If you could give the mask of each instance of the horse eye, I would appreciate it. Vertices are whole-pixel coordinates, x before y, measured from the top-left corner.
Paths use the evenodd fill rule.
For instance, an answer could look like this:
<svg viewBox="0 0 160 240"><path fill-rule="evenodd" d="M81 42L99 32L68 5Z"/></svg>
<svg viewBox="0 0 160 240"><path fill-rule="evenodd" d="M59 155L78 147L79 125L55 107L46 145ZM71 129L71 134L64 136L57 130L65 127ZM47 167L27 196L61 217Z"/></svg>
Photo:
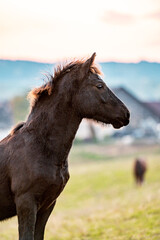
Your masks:
<svg viewBox="0 0 160 240"><path fill-rule="evenodd" d="M101 84L97 85L96 87L99 89L103 88L103 85Z"/></svg>

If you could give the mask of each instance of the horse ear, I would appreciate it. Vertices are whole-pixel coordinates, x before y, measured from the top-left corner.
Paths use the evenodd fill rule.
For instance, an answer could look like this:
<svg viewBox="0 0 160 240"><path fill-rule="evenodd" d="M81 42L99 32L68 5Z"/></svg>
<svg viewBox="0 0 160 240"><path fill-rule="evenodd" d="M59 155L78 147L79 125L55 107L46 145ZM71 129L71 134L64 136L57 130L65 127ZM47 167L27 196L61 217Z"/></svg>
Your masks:
<svg viewBox="0 0 160 240"><path fill-rule="evenodd" d="M96 55L95 51L92 55L84 64L90 68L90 67L93 63L95 59Z"/></svg>
<svg viewBox="0 0 160 240"><path fill-rule="evenodd" d="M92 65L95 59L96 55L96 53L94 52L91 57L82 64L82 73L83 77L89 72L90 68Z"/></svg>

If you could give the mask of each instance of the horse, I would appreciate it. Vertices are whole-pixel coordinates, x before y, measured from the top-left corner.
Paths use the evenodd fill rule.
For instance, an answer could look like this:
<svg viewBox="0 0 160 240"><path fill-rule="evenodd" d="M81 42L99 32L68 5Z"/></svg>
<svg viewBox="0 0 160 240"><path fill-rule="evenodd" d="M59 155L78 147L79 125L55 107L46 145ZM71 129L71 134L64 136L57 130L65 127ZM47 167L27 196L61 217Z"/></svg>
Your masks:
<svg viewBox="0 0 160 240"><path fill-rule="evenodd" d="M106 124L112 124L114 128L119 128L128 124L130 115L129 111L125 105L118 99L106 85L100 76L101 72L94 62L96 54L94 53L91 57L85 60L76 60L62 66L60 65L55 68L54 74L48 76L48 81L40 87L35 88L29 93L30 103L30 112L26 121L17 125L6 138L0 142L0 220L4 220L17 215L18 219L19 240L43 240L46 223L56 203L57 198L63 190L69 178L68 163L68 155L78 128L83 118L91 119Z"/></svg>
<svg viewBox="0 0 160 240"><path fill-rule="evenodd" d="M140 158L136 158L134 164L133 172L135 180L137 184L138 185L142 185L144 181L144 177L147 170L147 164L145 160L145 159Z"/></svg>

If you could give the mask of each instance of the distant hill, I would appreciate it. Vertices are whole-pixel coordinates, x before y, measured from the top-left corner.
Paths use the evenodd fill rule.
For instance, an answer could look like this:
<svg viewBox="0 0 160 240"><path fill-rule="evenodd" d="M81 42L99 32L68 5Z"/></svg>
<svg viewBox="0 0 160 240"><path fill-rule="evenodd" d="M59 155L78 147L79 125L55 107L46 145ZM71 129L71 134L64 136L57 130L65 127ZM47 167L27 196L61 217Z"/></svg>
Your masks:
<svg viewBox="0 0 160 240"><path fill-rule="evenodd" d="M24 94L32 88L40 85L43 84L42 77L43 79L43 73L50 72L52 72L53 66L53 64L47 64L35 62L25 61L16 61L4 60L0 60L0 101L3 100L7 100L12 98L15 96L23 95Z"/></svg>
<svg viewBox="0 0 160 240"><path fill-rule="evenodd" d="M105 82L107 83L109 87L115 87L122 86L126 88L135 95L142 100L146 101L151 100L160 100L160 63L152 63L143 61L138 63L122 63L110 62L100 63L104 77ZM54 64L50 64L34 62L26 61L20 61L0 60L0 101L10 99L17 95L21 95L28 91L32 88L40 85L44 82L42 80L43 76L42 73L48 72L52 72Z"/></svg>
<svg viewBox="0 0 160 240"><path fill-rule="evenodd" d="M121 86L125 87L136 96L142 100L142 101L153 100L160 100L160 63L153 63L142 61L143 62L135 63L114 63L116 62L101 63L102 70L105 76L104 79L109 85L110 86L115 86L113 87Z"/></svg>

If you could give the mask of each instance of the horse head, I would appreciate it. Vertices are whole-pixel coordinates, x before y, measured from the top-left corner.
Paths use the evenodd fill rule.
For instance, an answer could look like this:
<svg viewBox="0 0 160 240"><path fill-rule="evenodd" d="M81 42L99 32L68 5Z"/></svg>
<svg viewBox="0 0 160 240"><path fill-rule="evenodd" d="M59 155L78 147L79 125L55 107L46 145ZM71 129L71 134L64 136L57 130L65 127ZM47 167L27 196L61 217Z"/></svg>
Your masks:
<svg viewBox="0 0 160 240"><path fill-rule="evenodd" d="M82 118L87 118L96 120L102 122L106 124L112 124L114 128L119 128L128 124L130 115L129 111L122 101L118 98L115 95L107 86L101 78L99 74L100 72L98 68L94 65L94 61L96 54L94 53L89 59L82 64L80 68L79 79L80 85L79 83L79 88L75 96L75 105L78 112Z"/></svg>

